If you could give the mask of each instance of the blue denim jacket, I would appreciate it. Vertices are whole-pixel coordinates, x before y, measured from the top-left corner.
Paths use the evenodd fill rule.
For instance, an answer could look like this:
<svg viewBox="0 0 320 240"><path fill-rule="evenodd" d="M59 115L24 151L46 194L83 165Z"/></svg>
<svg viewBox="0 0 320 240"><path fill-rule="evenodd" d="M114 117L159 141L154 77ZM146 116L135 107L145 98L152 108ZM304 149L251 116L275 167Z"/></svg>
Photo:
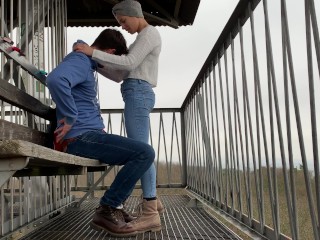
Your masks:
<svg viewBox="0 0 320 240"><path fill-rule="evenodd" d="M77 52L71 52L61 62L47 77L47 85L54 101L56 103L57 125L59 128L59 121L65 118L68 124L72 124L72 129L66 134L65 139L78 136L85 132L93 130L100 130L104 128L103 120L100 113L100 106L97 97L97 84L95 74L97 63L83 53ZM83 41L79 40L77 42L85 43Z"/></svg>

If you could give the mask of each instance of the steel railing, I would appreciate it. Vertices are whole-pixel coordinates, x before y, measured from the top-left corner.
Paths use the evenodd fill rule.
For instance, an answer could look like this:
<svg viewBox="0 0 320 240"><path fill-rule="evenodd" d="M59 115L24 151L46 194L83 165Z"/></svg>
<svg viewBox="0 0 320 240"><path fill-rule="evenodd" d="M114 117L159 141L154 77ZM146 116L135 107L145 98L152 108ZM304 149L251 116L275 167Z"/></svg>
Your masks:
<svg viewBox="0 0 320 240"><path fill-rule="evenodd" d="M320 196L319 184L318 133L319 106L320 50L318 26L319 3L313 0L281 1L240 0L200 71L181 108L177 109L155 109L151 115L150 143L156 151L157 181L158 187L185 187L209 203L262 236L271 239L303 239L307 236L314 239L319 239ZM79 191L87 190L100 173L83 176L73 176L67 179L50 177L46 180L40 177L22 178L12 178L1 190L1 213L10 210L6 215L1 214L2 234L16 229L25 224L29 223L71 201L70 190ZM65 18L57 17L65 13L65 1L49 1L44 4L31 2L32 8L19 1L18 13L23 13L30 24L24 27L22 20L14 21L15 12L13 1L2 1L0 5L9 4L11 10L6 12L1 7L1 35L8 33L11 38L18 43L23 42L16 34L25 28L26 47L31 55L37 53L30 39L43 47L39 56L29 60L37 59L33 64L49 71L65 56ZM32 77L16 72L12 62L1 56L1 78L18 86L25 84L28 93L34 96L40 96L46 104L52 105L48 92L43 96L34 90ZM102 110L107 132L126 136L122 109ZM1 118L27 125L23 112L0 101ZM112 175L100 184L97 189L106 190L113 179ZM33 199L29 193L34 191L37 184L41 187L39 198ZM40 200L42 195L53 196L58 207L53 206L50 199ZM42 30L36 35L32 26ZM6 63L9 67L7 72L3 67ZM46 122L43 122L43 130L46 131ZM34 204L32 209L25 204ZM119 170L115 167L114 174ZM46 21L41 20L45 15Z"/></svg>
<svg viewBox="0 0 320 240"><path fill-rule="evenodd" d="M154 109L150 116L150 127L149 142L153 147L156 153L155 162L157 174L157 188L172 188L176 187L180 188L186 186L186 174L182 156L183 151L181 125L181 118L180 109ZM124 123L123 109L102 109L102 115L104 120L106 132L123 136L126 136L126 133ZM86 190L104 173L88 173L88 176L75 176L75 184L71 189L77 191L82 190ZM119 169L119 167L115 167L113 173L109 174L102 183L98 185L97 190L104 190L108 188L113 180ZM136 188L140 188L140 183L138 183Z"/></svg>
<svg viewBox="0 0 320 240"><path fill-rule="evenodd" d="M9 38L14 42L14 46L20 49L25 56L24 63L32 65L41 70L48 72L59 63L66 52L66 0L34 1L30 0L22 1L0 0L0 36ZM34 222L40 218L49 217L57 213L61 207L65 206L73 200L70 190L71 180L69 176L41 176L37 177L13 177L4 185L0 189L0 236L16 230L24 226L32 227ZM48 91L44 85L13 61L0 52L0 83L7 82L13 85L47 105L53 105ZM34 115L4 101L0 100L0 119L11 122L44 132L48 131L48 121Z"/></svg>
<svg viewBox="0 0 320 240"><path fill-rule="evenodd" d="M316 15L317 3L312 0L298 1L258 1L240 0L237 6L208 57L183 104L182 111L184 116L188 188L251 229L270 239L290 238L295 239L313 238L319 240L320 197L318 144L319 95L320 51L318 25L319 19Z"/></svg>

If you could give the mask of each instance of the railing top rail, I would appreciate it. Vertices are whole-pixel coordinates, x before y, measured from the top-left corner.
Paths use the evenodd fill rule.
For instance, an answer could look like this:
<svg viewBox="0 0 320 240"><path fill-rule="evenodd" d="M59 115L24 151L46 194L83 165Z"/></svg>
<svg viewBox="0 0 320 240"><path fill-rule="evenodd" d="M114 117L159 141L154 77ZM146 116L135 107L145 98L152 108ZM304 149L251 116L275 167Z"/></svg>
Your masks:
<svg viewBox="0 0 320 240"><path fill-rule="evenodd" d="M234 11L228 21L219 37L207 58L201 69L188 93L180 109L184 109L186 105L188 100L203 77L206 73L211 64L214 57L218 55L220 59L221 55L219 54L221 51L223 45L225 49L230 45L230 33L233 39L238 33L238 24L239 18L241 26L245 24L245 23L249 17L248 7L250 3L253 11L261 0L240 0Z"/></svg>
<svg viewBox="0 0 320 240"><path fill-rule="evenodd" d="M152 112L154 113L165 112L181 112L181 108L154 108ZM123 111L123 109L101 109L101 113L103 114L114 113L122 113Z"/></svg>

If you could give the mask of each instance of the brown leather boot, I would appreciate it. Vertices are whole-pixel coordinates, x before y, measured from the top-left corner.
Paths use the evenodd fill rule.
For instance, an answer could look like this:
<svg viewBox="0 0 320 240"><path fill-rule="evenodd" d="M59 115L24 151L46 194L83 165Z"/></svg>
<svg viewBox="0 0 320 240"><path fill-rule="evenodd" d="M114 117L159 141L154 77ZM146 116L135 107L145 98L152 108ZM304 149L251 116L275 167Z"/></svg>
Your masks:
<svg viewBox="0 0 320 240"><path fill-rule="evenodd" d="M141 201L138 205L134 210L132 214L133 217L136 218L142 210L142 205L144 200L141 194ZM160 215L161 214L165 212L165 208L162 203L160 199L158 197L157 200L157 211L158 211Z"/></svg>
<svg viewBox="0 0 320 240"><path fill-rule="evenodd" d="M157 210L159 213L160 214L164 213L165 212L165 208L159 198L157 198Z"/></svg>
<svg viewBox="0 0 320 240"><path fill-rule="evenodd" d="M153 232L160 231L161 229L161 222L159 214L157 210L157 200L153 200L147 201L144 198L142 205L142 210L137 218L129 223L128 223L136 232L141 233L147 232L149 231Z"/></svg>
<svg viewBox="0 0 320 240"><path fill-rule="evenodd" d="M120 209L120 210L123 216L126 223L130 222L137 218L137 217L132 215L129 213L128 212L125 208L124 208Z"/></svg>
<svg viewBox="0 0 320 240"><path fill-rule="evenodd" d="M109 206L99 206L96 210L94 216L93 214L93 219L90 225L94 229L98 231L104 230L113 236L120 237L134 236L138 233L134 227L127 224L125 221L122 213L121 210L113 208Z"/></svg>

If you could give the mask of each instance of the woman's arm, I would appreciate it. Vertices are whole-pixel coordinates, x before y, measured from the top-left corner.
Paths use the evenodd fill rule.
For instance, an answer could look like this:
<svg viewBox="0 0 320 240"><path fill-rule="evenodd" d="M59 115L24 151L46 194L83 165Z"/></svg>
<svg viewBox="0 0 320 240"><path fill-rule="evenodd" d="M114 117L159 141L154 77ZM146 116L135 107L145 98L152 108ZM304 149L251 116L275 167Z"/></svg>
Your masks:
<svg viewBox="0 0 320 240"><path fill-rule="evenodd" d="M120 70L108 69L106 66L101 68L100 67L97 69L98 73L102 74L105 77L111 80L119 83L120 82L129 74L127 73L129 72Z"/></svg>
<svg viewBox="0 0 320 240"><path fill-rule="evenodd" d="M126 55L117 56L117 55L110 54L94 49L87 45L83 44L75 44L74 50L82 52L89 56L92 56L93 60L97 61L99 63L104 66L108 66L108 70L110 68L120 70L125 70L130 71L138 67L150 52L156 47L161 44L161 40L160 36L158 32L155 28L149 28L143 33L138 35L137 38L130 48L129 53Z"/></svg>

